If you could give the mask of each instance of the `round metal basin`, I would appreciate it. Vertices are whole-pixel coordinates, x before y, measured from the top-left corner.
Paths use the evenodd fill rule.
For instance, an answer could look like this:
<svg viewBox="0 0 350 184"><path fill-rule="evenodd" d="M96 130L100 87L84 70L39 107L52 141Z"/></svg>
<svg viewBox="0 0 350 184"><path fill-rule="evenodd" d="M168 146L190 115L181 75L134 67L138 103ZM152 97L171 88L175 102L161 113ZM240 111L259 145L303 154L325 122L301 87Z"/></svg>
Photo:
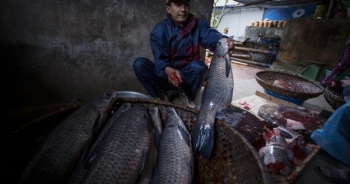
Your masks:
<svg viewBox="0 0 350 184"><path fill-rule="evenodd" d="M131 91L117 91L118 98L139 98L150 99L150 97L145 94L139 92Z"/></svg>

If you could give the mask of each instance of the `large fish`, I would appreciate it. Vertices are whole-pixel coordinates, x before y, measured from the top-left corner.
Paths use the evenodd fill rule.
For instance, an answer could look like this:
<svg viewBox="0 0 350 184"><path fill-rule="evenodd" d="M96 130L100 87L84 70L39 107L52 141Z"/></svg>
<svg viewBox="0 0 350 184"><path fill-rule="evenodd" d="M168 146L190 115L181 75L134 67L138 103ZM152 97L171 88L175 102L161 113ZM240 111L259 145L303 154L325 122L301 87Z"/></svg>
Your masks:
<svg viewBox="0 0 350 184"><path fill-rule="evenodd" d="M228 47L228 43L226 38L223 38L218 41L210 66L208 73L206 84L202 94L201 107L198 114L197 119L191 134L192 134L193 146L202 153L204 157L209 158L211 157L213 147L214 139L214 127L215 119L217 112L228 107L232 101L233 87L234 84L232 71L231 68L231 63L229 58Z"/></svg>
<svg viewBox="0 0 350 184"><path fill-rule="evenodd" d="M47 137L42 147L38 151L25 170L21 178L19 183L52 184L65 182L72 171L81 154L98 135L106 120L108 115L110 112L117 97L116 92L112 92L110 93L106 93L99 96L87 104L73 112L73 113L59 124Z"/></svg>
<svg viewBox="0 0 350 184"><path fill-rule="evenodd" d="M104 137L105 136L112 125L117 119L122 114L128 110L130 109L131 105L130 103L124 103L118 108L108 120L100 134L96 140L90 147L88 152L82 154L82 155L77 164L75 169L72 173L67 183L79 183L82 179L87 171L87 167L90 163L89 162L93 155L97 150L96 150L101 143Z"/></svg>
<svg viewBox="0 0 350 184"><path fill-rule="evenodd" d="M151 137L151 141L147 157L145 162L145 166L144 169L137 182L139 184L149 184L151 180L153 169L157 162L158 151L161 133L162 131L162 123L160 115L160 113L157 106L152 105L148 110L154 127L152 130Z"/></svg>
<svg viewBox="0 0 350 184"><path fill-rule="evenodd" d="M181 119L173 108L167 108L167 115L163 131L161 137L159 148L158 161L153 174L151 183L158 183L162 184L166 183L170 184L175 183L188 184L192 183L193 169L193 156L191 142L191 137L186 127Z"/></svg>
<svg viewBox="0 0 350 184"><path fill-rule="evenodd" d="M136 104L118 118L116 120L109 129L102 141L96 149L96 151L91 158L84 177L80 183L134 183L137 181L138 177L143 170L144 164L150 143L150 135L152 127L147 110L143 104Z"/></svg>

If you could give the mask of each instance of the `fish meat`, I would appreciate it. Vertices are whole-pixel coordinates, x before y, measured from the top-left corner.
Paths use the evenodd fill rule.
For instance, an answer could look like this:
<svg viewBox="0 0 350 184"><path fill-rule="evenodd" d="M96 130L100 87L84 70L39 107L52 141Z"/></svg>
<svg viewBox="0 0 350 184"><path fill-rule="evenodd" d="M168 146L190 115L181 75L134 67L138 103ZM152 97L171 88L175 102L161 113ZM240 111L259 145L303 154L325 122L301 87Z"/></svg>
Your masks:
<svg viewBox="0 0 350 184"><path fill-rule="evenodd" d="M292 149L290 147L285 138L279 135L273 135L270 139L268 143L267 142L267 146L271 146L270 145L274 146L278 146L284 149L286 152L290 161L291 160L294 158L294 154Z"/></svg>
<svg viewBox="0 0 350 184"><path fill-rule="evenodd" d="M231 103L232 99L234 84L233 76L231 68L231 63L229 58L228 47L228 43L226 38L222 38L217 42L216 47L210 67L208 73L206 84L202 94L201 105L194 127L191 133L194 148L202 153L203 156L208 159L211 157L214 143L214 129L215 119L217 112L228 107Z"/></svg>
<svg viewBox="0 0 350 184"><path fill-rule="evenodd" d="M230 127L231 128L233 128L243 135L252 145L257 147L261 145L261 142L263 138L264 127L260 120L253 114L239 107L233 106L231 106L227 108L222 110L217 113L216 119L220 120Z"/></svg>
<svg viewBox="0 0 350 184"><path fill-rule="evenodd" d="M263 162L272 173L281 175L286 176L290 175L293 170L292 163L293 158L294 160L294 153L292 149L287 142L285 138L280 135L270 131L267 129L265 130L266 140L266 146L260 149L259 151L259 155L263 158Z"/></svg>
<svg viewBox="0 0 350 184"><path fill-rule="evenodd" d="M291 148L294 148L296 146L302 146L306 143L305 142L304 136L296 132L285 127L281 125L273 129L274 133L278 135L280 135L286 138L287 143L289 144Z"/></svg>
<svg viewBox="0 0 350 184"><path fill-rule="evenodd" d="M151 137L151 141L149 149L145 163L144 169L137 182L135 183L140 184L149 184L152 176L153 170L157 162L158 150L161 136L162 128L162 122L160 117L160 113L157 106L153 105L151 105L148 109L149 114L151 118L154 128L152 128Z"/></svg>
<svg viewBox="0 0 350 184"><path fill-rule="evenodd" d="M259 151L259 154L262 158L264 163L271 173L278 174L284 176L288 176L293 170L292 164L291 161L294 157L294 153L293 151L289 146L287 142L282 136L272 133L271 137L266 139L266 146L261 148Z"/></svg>
<svg viewBox="0 0 350 184"><path fill-rule="evenodd" d="M98 137L90 147L89 149L90 150L85 153L83 153L78 162L76 165L76 167L69 178L67 182L68 184L71 183L78 183L81 181L85 174L87 170L86 166L89 165L90 160L98 147L101 143L104 137L112 125L117 119L122 114L131 108L131 103L123 103L113 114L107 121L99 136Z"/></svg>
<svg viewBox="0 0 350 184"><path fill-rule="evenodd" d="M93 139L97 137L106 121L107 117L110 112L117 97L116 91L111 92L100 95L85 105L75 111L58 125L53 131L48 134L42 147L37 152L33 158L29 163L20 179L19 183L33 183L38 184L42 183L47 184L63 183L67 180L80 156L83 152L93 140Z"/></svg>
<svg viewBox="0 0 350 184"><path fill-rule="evenodd" d="M270 146L263 147L259 152L262 156L263 161L266 166L272 173L281 175L286 176L290 175L291 174L293 170L292 165L285 150L282 147L270 145Z"/></svg>
<svg viewBox="0 0 350 184"><path fill-rule="evenodd" d="M167 110L167 116L165 122L164 128L162 133L159 148L159 152L157 165L154 170L151 183L158 183L162 184L167 183L175 183L188 184L192 183L193 171L193 155L191 141L191 136L183 122L176 112L174 108L169 107Z"/></svg>
<svg viewBox="0 0 350 184"><path fill-rule="evenodd" d="M150 136L152 128L152 125L150 121L146 107L142 104L136 104L119 117L116 120L109 129L102 141L96 149L96 151L90 159L89 165L87 165L87 171L80 183L135 183L142 172L144 167L144 163L147 155L150 143Z"/></svg>

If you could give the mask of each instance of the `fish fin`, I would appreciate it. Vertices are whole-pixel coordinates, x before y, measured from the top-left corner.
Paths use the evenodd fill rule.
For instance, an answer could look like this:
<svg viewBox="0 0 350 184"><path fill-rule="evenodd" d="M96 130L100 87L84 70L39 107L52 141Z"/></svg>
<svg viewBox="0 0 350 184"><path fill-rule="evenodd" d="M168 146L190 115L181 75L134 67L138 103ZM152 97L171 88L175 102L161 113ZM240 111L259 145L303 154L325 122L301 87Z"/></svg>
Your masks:
<svg viewBox="0 0 350 184"><path fill-rule="evenodd" d="M181 125L178 125L178 129L179 129L182 136L182 137L188 146L190 149L191 147L191 138L187 131L185 130L184 129Z"/></svg>
<svg viewBox="0 0 350 184"><path fill-rule="evenodd" d="M95 159L97 155L96 151L95 154L94 152L90 158L89 156L87 161L86 159L86 163L85 161L83 168L85 169L88 169Z"/></svg>
<svg viewBox="0 0 350 184"><path fill-rule="evenodd" d="M188 99L183 89L179 86L178 87L179 95L182 103L184 106L189 107L189 104Z"/></svg>
<svg viewBox="0 0 350 184"><path fill-rule="evenodd" d="M223 109L219 111L218 111L216 115L216 118L223 121L226 116L226 110L228 109Z"/></svg>
<svg viewBox="0 0 350 184"><path fill-rule="evenodd" d="M205 86L204 88L201 95L201 103L199 104L202 104L204 100L204 98L206 95L207 88Z"/></svg>
<svg viewBox="0 0 350 184"><path fill-rule="evenodd" d="M161 133L156 127L155 132L155 138L154 142L155 140L155 145L158 151L159 149L161 137Z"/></svg>
<svg viewBox="0 0 350 184"><path fill-rule="evenodd" d="M158 168L156 164L153 168L152 174L150 182L150 184L156 184L157 183L158 173L157 174Z"/></svg>
<svg viewBox="0 0 350 184"><path fill-rule="evenodd" d="M227 57L225 57L226 67L226 77L229 77L229 75L231 71L231 63L229 58Z"/></svg>
<svg viewBox="0 0 350 184"><path fill-rule="evenodd" d="M211 156L213 147L214 139L214 123L213 125L206 128L200 125L197 121L191 134L192 136L192 143L195 149L195 150L199 150L205 158L209 159Z"/></svg>
<svg viewBox="0 0 350 184"><path fill-rule="evenodd" d="M139 170L139 174L141 174L143 172L145 163L146 161L147 156L148 152L148 148L145 148L143 151L143 153L141 163Z"/></svg>
<svg viewBox="0 0 350 184"><path fill-rule="evenodd" d="M83 150L81 154L81 155L76 163L76 165L77 167L82 165L83 164L85 160L88 155L89 151L88 153L89 148L87 145Z"/></svg>
<svg viewBox="0 0 350 184"><path fill-rule="evenodd" d="M153 126L151 121L147 113L146 114L145 112L144 117L147 122L148 133L151 134L151 133Z"/></svg>
<svg viewBox="0 0 350 184"><path fill-rule="evenodd" d="M103 114L100 113L95 120L95 122L93 126L92 132L92 136L95 138L98 137L99 134L103 126L104 121L105 117L104 119Z"/></svg>
<svg viewBox="0 0 350 184"><path fill-rule="evenodd" d="M287 139L292 139L293 137L288 133L280 129L279 128L280 134L281 136Z"/></svg>
<svg viewBox="0 0 350 184"><path fill-rule="evenodd" d="M189 184L194 183L193 178L194 173L193 172L193 164L191 160L188 160L187 165L189 166L187 168L189 169L187 173L188 173L190 174L189 179L190 177L189 181Z"/></svg>

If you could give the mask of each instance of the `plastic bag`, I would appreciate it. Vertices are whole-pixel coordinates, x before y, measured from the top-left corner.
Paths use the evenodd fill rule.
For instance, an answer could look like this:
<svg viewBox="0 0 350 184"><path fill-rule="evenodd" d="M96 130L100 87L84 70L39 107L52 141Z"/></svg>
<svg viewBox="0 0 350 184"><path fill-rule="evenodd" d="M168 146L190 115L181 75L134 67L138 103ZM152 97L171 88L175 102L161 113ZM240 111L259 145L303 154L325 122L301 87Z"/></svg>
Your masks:
<svg viewBox="0 0 350 184"><path fill-rule="evenodd" d="M348 102L338 108L327 121L324 127L313 132L311 138L329 154L338 160L349 166L350 166L350 133L349 135L350 129L350 102Z"/></svg>

